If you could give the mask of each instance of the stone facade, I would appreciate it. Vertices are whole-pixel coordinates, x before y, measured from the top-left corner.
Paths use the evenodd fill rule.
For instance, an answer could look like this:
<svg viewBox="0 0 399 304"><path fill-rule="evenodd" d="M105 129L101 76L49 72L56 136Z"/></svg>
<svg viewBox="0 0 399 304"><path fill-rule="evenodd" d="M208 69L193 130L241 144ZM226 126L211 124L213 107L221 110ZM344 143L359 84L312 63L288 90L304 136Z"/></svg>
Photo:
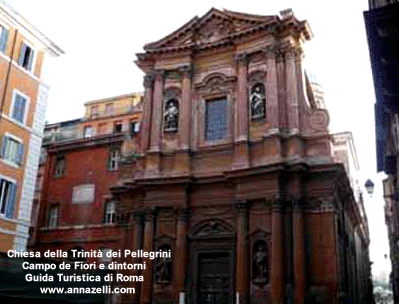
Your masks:
<svg viewBox="0 0 399 304"><path fill-rule="evenodd" d="M282 11L280 16L262 16L212 9L202 17L195 17L176 31L156 42L144 46L144 53L137 54L137 65L146 73L141 136L141 150L136 160L124 167L127 174L111 190L117 203L117 212L123 217L126 228L127 248L150 250L172 249L172 261L146 260L143 283L135 285L137 294L125 299L127 303L277 303L335 303L350 299L354 303L367 303L369 267L368 255L359 252L368 246L367 239L357 227L364 222L344 165L334 161L331 149L332 139L328 131L329 116L327 110L316 105L303 66L302 44L313 37L308 22L296 19L291 10ZM354 241L355 229L361 236ZM361 275L361 283L355 283Z"/></svg>

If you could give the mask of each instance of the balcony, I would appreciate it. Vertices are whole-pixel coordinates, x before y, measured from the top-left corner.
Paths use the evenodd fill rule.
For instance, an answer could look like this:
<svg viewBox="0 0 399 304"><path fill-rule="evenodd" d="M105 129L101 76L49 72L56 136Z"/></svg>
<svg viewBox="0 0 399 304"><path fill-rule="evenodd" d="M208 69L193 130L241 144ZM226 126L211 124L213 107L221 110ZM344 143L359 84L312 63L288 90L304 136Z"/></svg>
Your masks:
<svg viewBox="0 0 399 304"><path fill-rule="evenodd" d="M141 112L142 108L141 103L140 104L134 105L114 105L110 108L100 109L95 111L94 112L92 107L92 113L86 113L85 117L84 118L85 121L97 119L102 118L112 117L122 115L137 113Z"/></svg>

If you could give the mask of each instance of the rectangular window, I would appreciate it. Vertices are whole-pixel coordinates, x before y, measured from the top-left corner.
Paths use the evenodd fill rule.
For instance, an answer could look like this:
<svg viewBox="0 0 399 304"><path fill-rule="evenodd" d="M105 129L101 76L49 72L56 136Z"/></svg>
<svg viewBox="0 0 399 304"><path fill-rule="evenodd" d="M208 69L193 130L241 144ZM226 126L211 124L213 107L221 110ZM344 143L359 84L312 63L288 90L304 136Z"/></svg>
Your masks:
<svg viewBox="0 0 399 304"><path fill-rule="evenodd" d="M107 105L106 103L105 110L105 114L108 115L112 115L114 111L113 109L113 105L112 103L108 103Z"/></svg>
<svg viewBox="0 0 399 304"><path fill-rule="evenodd" d="M132 134L136 134L140 132L140 122L134 121L133 121L131 123L131 132Z"/></svg>
<svg viewBox="0 0 399 304"><path fill-rule="evenodd" d="M59 214L59 206L55 205L54 205L50 207L48 215L48 228L55 229L53 228L57 228L58 224Z"/></svg>
<svg viewBox="0 0 399 304"><path fill-rule="evenodd" d="M115 203L113 202L106 202L105 206L104 223L107 224L111 224L115 223L116 212L115 207Z"/></svg>
<svg viewBox="0 0 399 304"><path fill-rule="evenodd" d="M65 172L66 164L66 160L65 156L58 156L55 162L54 168L54 172L53 176L56 177L60 177L64 176Z"/></svg>
<svg viewBox="0 0 399 304"><path fill-rule="evenodd" d="M5 53L7 45L8 39L8 31L5 27L0 25L0 52Z"/></svg>
<svg viewBox="0 0 399 304"><path fill-rule="evenodd" d="M120 121L118 121L114 123L114 133L118 133L122 132L122 122Z"/></svg>
<svg viewBox="0 0 399 304"><path fill-rule="evenodd" d="M77 186L73 187L72 192L72 203L90 203L94 201L95 191L95 185L93 184L84 184Z"/></svg>
<svg viewBox="0 0 399 304"><path fill-rule="evenodd" d="M205 117L205 139L208 141L214 141L223 139L226 137L227 133L227 99L221 98L222 99L217 99L206 102Z"/></svg>
<svg viewBox="0 0 399 304"><path fill-rule="evenodd" d="M26 70L31 71L32 69L33 62L34 56L34 50L29 46L25 43L22 43L20 50L19 65L26 69Z"/></svg>
<svg viewBox="0 0 399 304"><path fill-rule="evenodd" d="M25 123L25 118L27 110L28 101L27 97L24 96L16 91L14 91L13 97L11 117L15 120L23 124Z"/></svg>
<svg viewBox="0 0 399 304"><path fill-rule="evenodd" d="M98 127L98 134L106 134L107 132L107 123L100 123Z"/></svg>
<svg viewBox="0 0 399 304"><path fill-rule="evenodd" d="M3 139L1 150L1 155L5 161L9 162L16 165L21 165L23 161L24 149L24 145L19 141L14 138L7 135L5 135Z"/></svg>
<svg viewBox="0 0 399 304"><path fill-rule="evenodd" d="M112 149L110 152L109 156L108 167L109 170L118 170L120 158L120 153L119 149Z"/></svg>
<svg viewBox="0 0 399 304"><path fill-rule="evenodd" d="M91 112L92 118L95 118L99 116L99 106L97 105L93 106L92 105Z"/></svg>
<svg viewBox="0 0 399 304"><path fill-rule="evenodd" d="M85 126L84 129L84 138L91 138L93 135L93 130L92 126Z"/></svg>
<svg viewBox="0 0 399 304"><path fill-rule="evenodd" d="M3 178L0 178L0 214L5 216L7 218L12 218L13 216L15 200L16 200L16 184L10 181Z"/></svg>

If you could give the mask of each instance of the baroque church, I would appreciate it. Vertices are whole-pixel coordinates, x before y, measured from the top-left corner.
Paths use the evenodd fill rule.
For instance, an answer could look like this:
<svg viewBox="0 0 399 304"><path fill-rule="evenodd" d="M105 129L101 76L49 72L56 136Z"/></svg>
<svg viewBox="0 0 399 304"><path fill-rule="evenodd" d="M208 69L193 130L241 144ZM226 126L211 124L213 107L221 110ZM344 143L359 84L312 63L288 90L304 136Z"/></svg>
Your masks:
<svg viewBox="0 0 399 304"><path fill-rule="evenodd" d="M146 269L141 271L145 282L134 284L136 292L127 303L216 303L220 304L273 303L338 303L344 299L351 299L353 303L365 303L369 289L370 264L368 254L368 228L361 211L362 202L357 199L343 164L334 161L332 154L332 137L328 129L329 115L326 109L318 104L303 65L303 44L313 37L307 21L299 21L289 9L272 16L252 15L213 8L202 17L195 17L167 36L144 46L144 52L137 54L136 64L144 73L144 93L140 150L124 167L120 181L111 189L120 217L125 219L126 233L124 247L131 250L171 250L172 258L148 260Z"/></svg>

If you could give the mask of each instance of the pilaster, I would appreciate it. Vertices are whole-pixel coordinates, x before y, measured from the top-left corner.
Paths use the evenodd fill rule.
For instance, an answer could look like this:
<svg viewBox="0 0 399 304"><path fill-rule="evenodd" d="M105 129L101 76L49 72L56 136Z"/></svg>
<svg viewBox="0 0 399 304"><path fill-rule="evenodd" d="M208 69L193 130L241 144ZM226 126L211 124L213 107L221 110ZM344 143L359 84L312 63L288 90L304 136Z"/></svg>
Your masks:
<svg viewBox="0 0 399 304"><path fill-rule="evenodd" d="M248 213L247 209L248 207L246 202L236 202L237 222L237 227L236 260L236 299L240 304L244 304L248 302L247 296L248 292L248 245L247 241L248 227Z"/></svg>
<svg viewBox="0 0 399 304"><path fill-rule="evenodd" d="M142 138L142 148L144 152L148 150L150 141L150 133L149 131L151 123L152 109L153 98L154 78L154 74L150 73L146 75L145 74L143 83L144 89L143 115L142 120L141 130Z"/></svg>
<svg viewBox="0 0 399 304"><path fill-rule="evenodd" d="M185 285L185 281L187 266L187 242L188 226L188 222L190 215L188 209L184 209L180 211L177 227L176 251L175 258L175 269L174 273L176 295L175 298L177 302L182 296L184 299Z"/></svg>
<svg viewBox="0 0 399 304"><path fill-rule="evenodd" d="M142 286L140 293L140 304L146 304L150 303L151 299L151 293L153 282L153 259L146 259L146 267L143 271L143 277L144 275ZM144 235L143 250L148 252L153 251L154 243L154 230L155 212L151 211L147 211L145 216L144 231Z"/></svg>
<svg viewBox="0 0 399 304"><path fill-rule="evenodd" d="M162 103L163 94L164 70L155 70L155 79L153 97L152 119L151 122L151 131L150 152L160 152L161 148L161 139L162 123L163 101Z"/></svg>
<svg viewBox="0 0 399 304"><path fill-rule="evenodd" d="M247 54L244 53L237 56L238 73L237 82L237 99L236 103L235 140L235 154L233 166L233 169L238 169L247 168L249 165L248 137L249 131L249 109L247 89L247 83L248 61L249 59Z"/></svg>
<svg viewBox="0 0 399 304"><path fill-rule="evenodd" d="M267 67L266 82L266 118L270 125L272 129L276 130L279 126L278 94L277 71L277 65L276 61L277 57L277 47L273 45L263 50L265 55L266 63Z"/></svg>
<svg viewBox="0 0 399 304"><path fill-rule="evenodd" d="M284 288L284 252L283 248L284 236L284 224L283 213L281 207L281 205L277 202L275 206L273 206L272 213L272 242L271 265L271 304L280 304L284 303L284 295L285 297Z"/></svg>
<svg viewBox="0 0 399 304"><path fill-rule="evenodd" d="M285 65L286 75L286 93L287 115L288 125L290 133L295 134L299 132L299 113L298 90L297 84L296 65L296 50L290 46L289 48L285 50L286 66Z"/></svg>

